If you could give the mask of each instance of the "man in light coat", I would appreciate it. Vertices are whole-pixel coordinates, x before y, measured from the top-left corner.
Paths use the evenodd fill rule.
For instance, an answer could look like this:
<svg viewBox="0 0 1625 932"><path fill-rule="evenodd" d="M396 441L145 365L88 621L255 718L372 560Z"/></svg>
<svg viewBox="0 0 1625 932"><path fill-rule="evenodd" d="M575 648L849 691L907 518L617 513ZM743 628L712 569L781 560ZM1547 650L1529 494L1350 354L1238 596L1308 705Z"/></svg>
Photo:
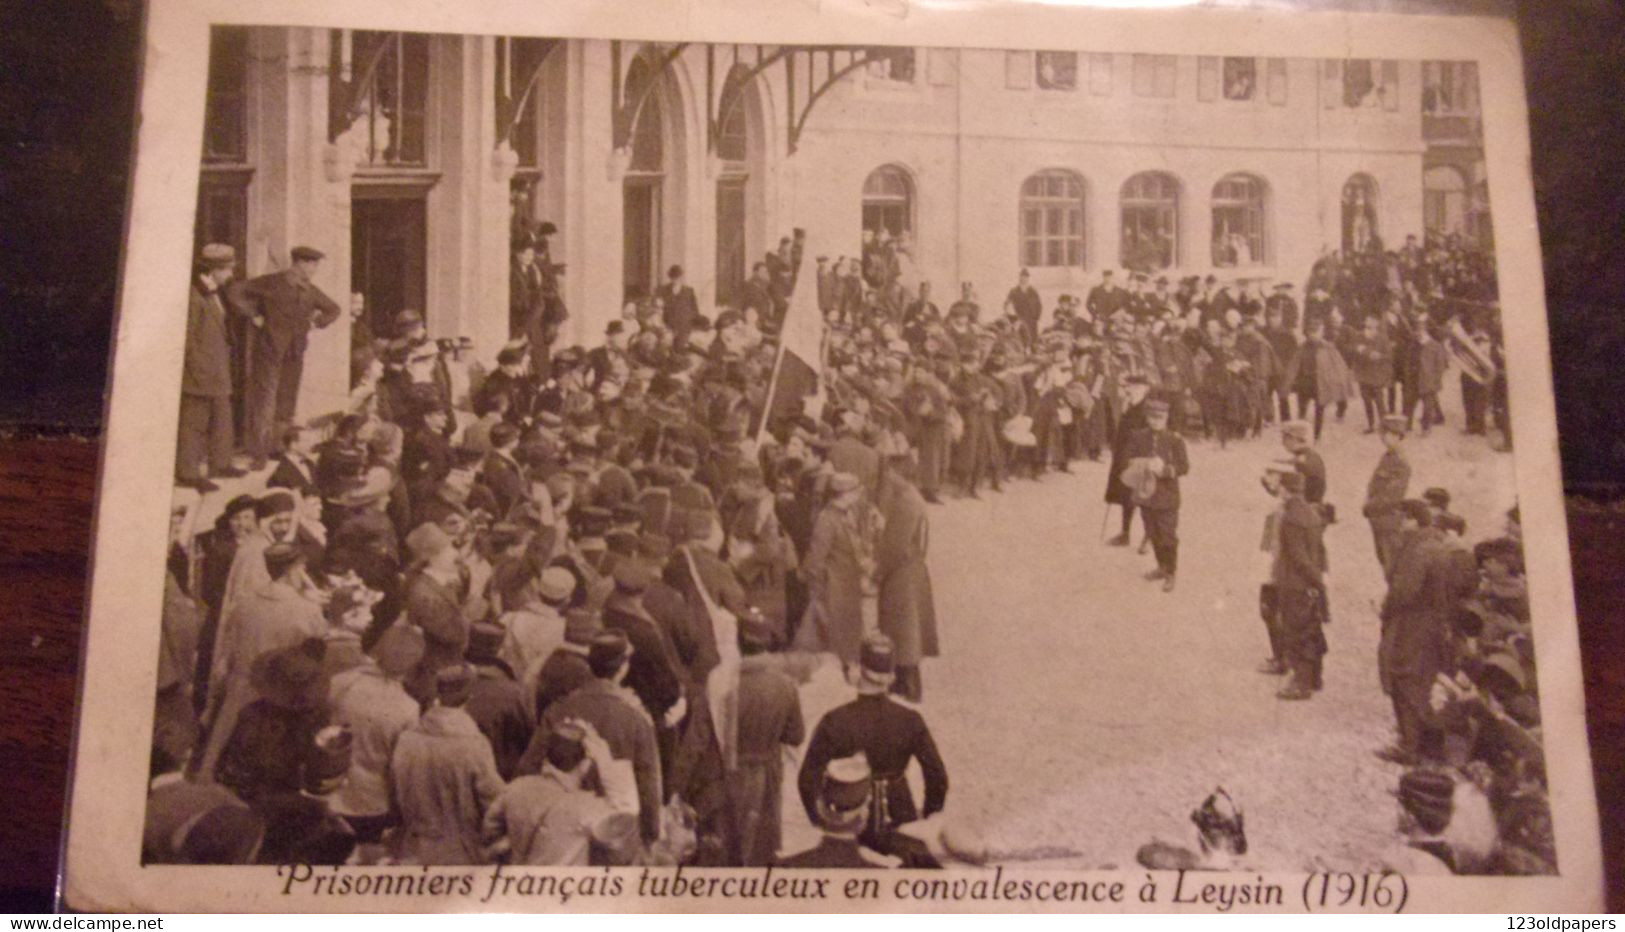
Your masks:
<svg viewBox="0 0 1625 932"><path fill-rule="evenodd" d="M926 502L914 485L894 468L883 474L877 504L883 521L876 551L876 570L878 581L878 628L893 641L896 651L896 677L892 691L916 703L922 698L923 689L920 670L922 658L938 656L939 650L932 583L926 560L929 536Z"/></svg>
<svg viewBox="0 0 1625 932"><path fill-rule="evenodd" d="M339 674L332 680L328 694L333 723L349 727L354 739L347 780L330 800L331 810L344 818L355 832L358 843L376 843L385 829L394 823L389 782L389 763L399 736L419 720L419 704L405 691L404 679L416 669L424 653L424 637L416 627L398 623L383 633L362 665Z"/></svg>
<svg viewBox="0 0 1625 932"><path fill-rule="evenodd" d="M486 854L480 836L484 815L504 789L490 744L465 709L477 675L472 665L460 663L442 668L435 676L436 701L415 724L400 735L391 759L391 783L401 819L396 855L405 863L433 865L464 865L485 863Z"/></svg>

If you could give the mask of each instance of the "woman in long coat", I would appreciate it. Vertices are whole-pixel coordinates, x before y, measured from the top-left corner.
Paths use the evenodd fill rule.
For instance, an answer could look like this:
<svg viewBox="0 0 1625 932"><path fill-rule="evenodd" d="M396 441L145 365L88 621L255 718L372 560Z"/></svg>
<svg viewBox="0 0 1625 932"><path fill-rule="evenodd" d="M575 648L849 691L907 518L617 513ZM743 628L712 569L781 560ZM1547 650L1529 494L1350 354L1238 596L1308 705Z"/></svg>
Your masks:
<svg viewBox="0 0 1625 932"><path fill-rule="evenodd" d="M857 477L849 473L838 473L829 481L833 497L823 508L816 521L802 575L809 588L810 602L801 630L817 649L833 652L848 670L856 664L864 631L863 604L865 593L872 585L874 550L870 534L874 522L863 512L871 507L862 502L863 488Z"/></svg>
<svg viewBox="0 0 1625 932"><path fill-rule="evenodd" d="M939 656L939 648L932 585L926 560L928 544L928 521L926 504L920 493L906 478L890 470L883 477L877 503L883 522L876 550L878 586L878 628L892 640L895 647L896 677L893 690L913 701L920 701L922 690L920 667L922 658Z"/></svg>

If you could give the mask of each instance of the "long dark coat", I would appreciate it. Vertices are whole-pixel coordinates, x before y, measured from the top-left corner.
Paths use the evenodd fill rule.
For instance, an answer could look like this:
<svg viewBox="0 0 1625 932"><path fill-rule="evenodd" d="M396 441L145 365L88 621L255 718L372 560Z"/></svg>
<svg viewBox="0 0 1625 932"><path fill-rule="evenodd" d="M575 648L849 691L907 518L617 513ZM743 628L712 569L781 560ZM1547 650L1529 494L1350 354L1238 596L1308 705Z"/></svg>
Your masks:
<svg viewBox="0 0 1625 932"><path fill-rule="evenodd" d="M1119 480L1120 473L1128 463L1130 443L1136 434L1149 428L1143 403L1129 406L1118 419L1111 444L1112 456L1105 496L1107 504L1134 505L1133 492Z"/></svg>
<svg viewBox="0 0 1625 932"><path fill-rule="evenodd" d="M894 641L897 664L917 667L923 657L939 656L939 647L932 583L927 565L928 533L927 505L917 489L904 478L889 472L882 483L878 506L884 522L876 548L879 629Z"/></svg>
<svg viewBox="0 0 1625 932"><path fill-rule="evenodd" d="M1450 633L1454 571L1441 545L1424 532L1410 534L1400 545L1394 557L1389 590L1381 608L1381 636L1378 659L1379 677L1385 693L1427 715L1429 693L1436 674L1449 671L1453 661Z"/></svg>

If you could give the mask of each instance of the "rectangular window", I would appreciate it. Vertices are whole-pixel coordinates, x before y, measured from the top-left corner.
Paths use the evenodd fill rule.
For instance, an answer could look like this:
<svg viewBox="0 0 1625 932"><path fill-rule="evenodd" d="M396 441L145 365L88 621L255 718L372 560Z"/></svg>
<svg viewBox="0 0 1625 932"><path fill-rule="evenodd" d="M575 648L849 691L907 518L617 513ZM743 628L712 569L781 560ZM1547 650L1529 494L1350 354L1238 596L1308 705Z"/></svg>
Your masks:
<svg viewBox="0 0 1625 932"><path fill-rule="evenodd" d="M1093 53L1089 55L1090 71L1090 90L1093 95L1100 96L1109 96L1112 92L1113 55L1109 53Z"/></svg>
<svg viewBox="0 0 1625 932"><path fill-rule="evenodd" d="M541 110L544 96L538 71L556 40L530 37L498 39L496 67L496 110L498 138L508 138L518 157L519 172L539 170L541 166L541 137L544 130Z"/></svg>
<svg viewBox="0 0 1625 932"><path fill-rule="evenodd" d="M1480 109L1476 62L1424 62L1423 67L1423 86L1422 107L1424 114L1446 116L1478 116Z"/></svg>
<svg viewBox="0 0 1625 932"><path fill-rule="evenodd" d="M247 161L247 126L248 108L247 85L248 47L249 32L245 27L211 27L203 159L204 163L242 163Z"/></svg>
<svg viewBox="0 0 1625 932"><path fill-rule="evenodd" d="M1028 89L1031 85L1032 65L1032 53L1020 51L1008 51L1005 56L1005 85L1007 89L1018 90Z"/></svg>
<svg viewBox="0 0 1625 932"><path fill-rule="evenodd" d="M1175 79L1176 57L1169 55L1155 55L1135 54L1133 58L1133 85L1135 96L1165 98L1172 98L1175 94Z"/></svg>
<svg viewBox="0 0 1625 932"><path fill-rule="evenodd" d="M872 57L867 68L871 78L903 84L915 84L917 76L915 48L888 48L871 50Z"/></svg>
<svg viewBox="0 0 1625 932"><path fill-rule="evenodd" d="M1267 60L1267 88L1268 102L1275 106L1284 106L1287 102L1287 91L1288 87L1287 64L1285 59L1273 58Z"/></svg>
<svg viewBox="0 0 1625 932"><path fill-rule="evenodd" d="M1220 81L1219 66L1220 61L1217 57L1206 56L1198 58L1197 84L1197 100L1204 102L1209 102L1217 99Z"/></svg>
<svg viewBox="0 0 1625 932"><path fill-rule="evenodd" d="M1254 99L1257 89L1257 59L1251 58L1225 57L1223 61L1222 85L1224 98L1228 100L1246 101Z"/></svg>
<svg viewBox="0 0 1625 932"><path fill-rule="evenodd" d="M1040 89L1061 90L1071 91L1077 88L1078 55L1074 52L1039 51L1035 56L1035 82Z"/></svg>
<svg viewBox="0 0 1625 932"><path fill-rule="evenodd" d="M1339 62L1326 62L1325 81L1329 97L1325 105L1330 108L1340 105L1348 109L1373 109L1398 110L1398 63L1394 61L1352 59Z"/></svg>
<svg viewBox="0 0 1625 932"><path fill-rule="evenodd" d="M430 37L426 34L336 30L332 50L330 90L330 136L356 130L360 131L367 163L382 166L423 166L427 160Z"/></svg>

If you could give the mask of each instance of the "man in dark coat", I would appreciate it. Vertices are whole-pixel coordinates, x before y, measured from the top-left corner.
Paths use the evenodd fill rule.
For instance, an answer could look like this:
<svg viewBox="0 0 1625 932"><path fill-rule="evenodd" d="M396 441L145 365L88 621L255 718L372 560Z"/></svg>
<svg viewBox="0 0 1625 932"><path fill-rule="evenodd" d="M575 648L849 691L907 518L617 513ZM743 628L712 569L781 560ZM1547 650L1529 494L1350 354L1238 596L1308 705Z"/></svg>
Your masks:
<svg viewBox="0 0 1625 932"><path fill-rule="evenodd" d="M1157 568L1146 575L1149 580L1162 580L1164 593L1174 589L1177 566L1178 545L1177 530L1180 497L1179 478L1189 472L1189 460L1184 438L1168 429L1169 405L1164 401L1154 399L1145 403L1147 426L1130 440L1127 455L1130 461L1129 472L1138 464L1155 479L1155 490L1147 497L1135 494L1143 513L1148 539L1156 556Z"/></svg>
<svg viewBox="0 0 1625 932"><path fill-rule="evenodd" d="M793 868L849 869L883 868L895 866L895 859L870 850L859 841L871 807L872 770L862 754L830 761L822 777L817 799L817 817L814 821L823 832L823 838L817 846L778 861L778 866Z"/></svg>
<svg viewBox="0 0 1625 932"><path fill-rule="evenodd" d="M189 298L175 475L178 484L210 492L218 487L203 476L200 466L207 464L209 477L227 477L243 475L232 467L233 442L231 350L227 334L227 309L221 299L221 290L233 278L236 256L230 245L208 244L201 250L198 274L192 284Z"/></svg>
<svg viewBox="0 0 1625 932"><path fill-rule="evenodd" d="M531 321L543 308L543 272L536 262L535 240L527 233L515 239L513 246L513 259L510 270L510 292L509 296L510 316L509 338L514 339L524 333Z"/></svg>
<svg viewBox="0 0 1625 932"><path fill-rule="evenodd" d="M674 347L686 345L690 333L697 327L700 312L694 290L685 283L683 268L679 265L672 265L667 273L668 282L656 291L663 304L663 323L672 334Z"/></svg>
<svg viewBox="0 0 1625 932"><path fill-rule="evenodd" d="M342 309L311 281L324 254L312 248L301 246L293 248L291 268L250 279L230 295L234 303L253 320L254 328L247 393L245 400L245 441L256 469L263 466L279 427L291 423L296 410L309 329L326 327L339 318Z"/></svg>
<svg viewBox="0 0 1625 932"><path fill-rule="evenodd" d="M1040 318L1042 314L1042 300L1036 289L1031 286L1029 270L1024 268L1020 271L1018 283L1008 294L1005 303L1007 313L1013 313L1020 323L1025 340L1028 345L1036 343Z"/></svg>
<svg viewBox="0 0 1625 932"><path fill-rule="evenodd" d="M878 622L880 630L892 640L896 649L896 680L893 691L911 702L920 702L924 690L920 670L922 658L938 656L939 650L933 591L926 558L929 538L926 502L914 485L894 469L888 469L882 477L876 503L884 520L875 553L878 584Z"/></svg>
<svg viewBox="0 0 1625 932"><path fill-rule="evenodd" d="M1296 330L1299 318L1299 310L1296 301L1292 295L1292 284L1288 282L1275 284L1272 295L1265 302L1265 313L1272 312L1279 316L1281 326L1289 332Z"/></svg>
<svg viewBox="0 0 1625 932"><path fill-rule="evenodd" d="M1378 659L1380 683L1393 704L1398 734L1396 744L1377 753L1382 759L1407 765L1442 755L1442 734L1428 704L1434 680L1440 673L1448 675L1454 662L1450 628L1457 601L1451 597L1457 590L1449 557L1430 531L1430 510L1425 502L1406 498L1396 506L1398 544L1393 555L1389 589L1380 611L1382 625Z"/></svg>
<svg viewBox="0 0 1625 932"><path fill-rule="evenodd" d="M829 711L815 728L798 775L798 791L810 821L819 822L818 802L821 784L830 761L863 752L873 771L871 782L872 799L867 823L860 837L864 844L883 853L892 853L891 837L898 826L942 810L948 790L948 774L926 723L919 712L893 701L887 694L895 676L895 654L890 640L883 635L871 635L861 647L857 699ZM912 759L919 762L924 779L924 805L917 809L904 772Z"/></svg>
<svg viewBox="0 0 1625 932"><path fill-rule="evenodd" d="M654 578L654 571L642 560L631 558L617 561L613 570L614 590L603 607L603 626L623 633L633 648L626 685L640 700L654 723L666 777L674 761L676 730L667 721L668 715L683 698L683 679L675 648L665 630L642 604L642 595Z"/></svg>
<svg viewBox="0 0 1625 932"><path fill-rule="evenodd" d="M1113 278L1113 271L1108 269L1103 272L1101 283L1091 288L1085 298L1085 308L1093 319L1097 321L1107 320L1127 303L1127 293L1117 286Z"/></svg>
<svg viewBox="0 0 1625 932"><path fill-rule="evenodd" d="M1305 480L1301 473L1287 473L1280 478L1284 501L1279 520L1279 538L1274 576L1278 627L1282 658L1292 675L1290 682L1276 695L1282 700L1305 700L1321 687L1321 667L1326 648L1324 632L1326 598L1323 575L1326 569L1326 556L1323 538L1324 525L1319 511L1304 498Z"/></svg>
<svg viewBox="0 0 1625 932"><path fill-rule="evenodd" d="M1406 417L1396 414L1383 417L1381 436L1386 449L1370 480L1362 514L1370 521L1376 554L1383 569L1385 579L1392 581L1394 553L1398 550L1400 519L1397 510L1407 491L1411 475L1411 468L1403 453L1402 444L1408 428Z"/></svg>
<svg viewBox="0 0 1625 932"><path fill-rule="evenodd" d="M1107 543L1113 546L1127 546L1130 540L1130 530L1135 507L1135 502L1132 490L1122 482L1121 473L1128 464L1128 451L1131 439L1148 426L1145 405L1150 388L1146 379L1138 374L1128 376L1125 381L1128 405L1118 419L1111 443L1112 455L1105 498L1108 508L1114 504L1119 505L1122 511L1121 532Z"/></svg>
<svg viewBox="0 0 1625 932"><path fill-rule="evenodd" d="M1282 425L1282 444L1292 458L1294 464L1304 480L1303 499L1311 505L1319 505L1324 501L1327 485L1327 472L1324 460L1311 444L1312 425L1304 421L1290 421Z"/></svg>
<svg viewBox="0 0 1625 932"><path fill-rule="evenodd" d="M520 688L513 670L497 656L505 633L499 625L477 621L470 626L466 659L474 667L475 676L465 709L491 745L498 772L506 782L519 775L518 763L529 742L531 731Z"/></svg>

